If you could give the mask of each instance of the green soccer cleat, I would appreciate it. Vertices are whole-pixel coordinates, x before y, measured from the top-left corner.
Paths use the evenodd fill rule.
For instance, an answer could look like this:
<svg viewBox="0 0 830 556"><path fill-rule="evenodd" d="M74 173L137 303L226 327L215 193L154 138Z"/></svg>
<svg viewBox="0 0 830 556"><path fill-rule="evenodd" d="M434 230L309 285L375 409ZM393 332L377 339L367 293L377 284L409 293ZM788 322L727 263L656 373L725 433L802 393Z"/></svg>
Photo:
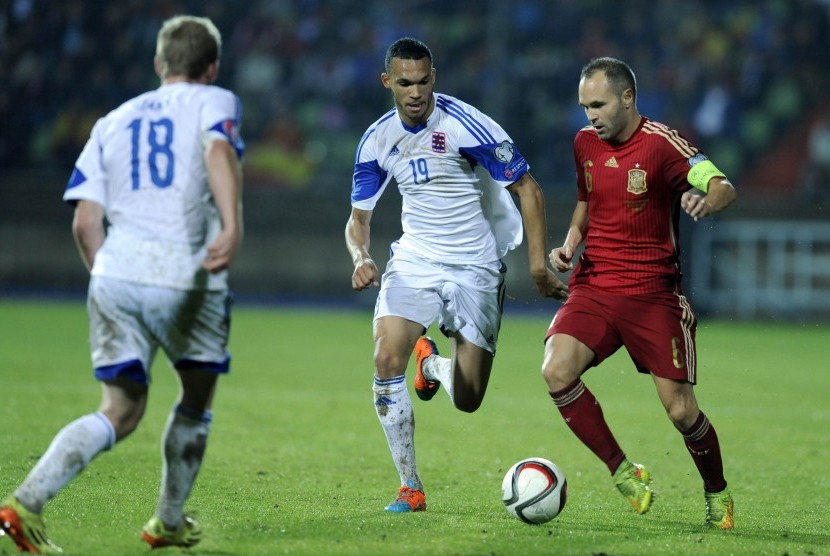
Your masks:
<svg viewBox="0 0 830 556"><path fill-rule="evenodd" d="M706 525L713 528L724 529L734 529L733 506L734 506L732 496L728 489L724 489L723 491L716 493L705 492L706 512Z"/></svg>
<svg viewBox="0 0 830 556"><path fill-rule="evenodd" d="M629 462L626 458L620 465L612 477L617 488L628 500L637 514L644 514L649 511L653 497L653 491L649 485L652 479L649 473L642 465Z"/></svg>
<svg viewBox="0 0 830 556"><path fill-rule="evenodd" d="M41 516L26 509L15 496L9 496L0 505L0 536L8 535L15 544L20 552L55 554L64 552L61 548L55 544L47 537L44 524Z"/></svg>
<svg viewBox="0 0 830 556"><path fill-rule="evenodd" d="M148 543L152 549L162 548L170 546L185 547L191 547L197 544L201 540L202 530L197 521L185 514L177 530L169 530L158 517L154 516L145 525L142 530L141 536L142 540Z"/></svg>

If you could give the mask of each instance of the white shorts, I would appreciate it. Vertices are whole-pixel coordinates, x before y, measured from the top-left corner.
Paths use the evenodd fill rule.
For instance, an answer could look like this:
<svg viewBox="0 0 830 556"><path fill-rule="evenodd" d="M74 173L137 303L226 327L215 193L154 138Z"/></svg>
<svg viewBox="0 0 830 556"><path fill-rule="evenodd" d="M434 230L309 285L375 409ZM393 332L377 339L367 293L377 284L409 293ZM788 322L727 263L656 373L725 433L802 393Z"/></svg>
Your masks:
<svg viewBox="0 0 830 556"><path fill-rule="evenodd" d="M410 254L393 245L393 254L382 276L380 290L376 304L374 319L389 316L398 316L420 324L426 329L437 319L441 331L446 335L450 332L457 332L470 342L495 354L503 307L505 289L504 282L506 266L500 261L482 265L455 265L439 263Z"/></svg>
<svg viewBox="0 0 830 556"><path fill-rule="evenodd" d="M149 384L151 366L157 350L161 347L176 370L203 369L221 373L228 373L230 357L227 348L229 333L231 296L227 290L213 291L193 291L151 286L100 276L93 276L90 281L87 305L89 317L91 354L96 379L109 380L122 376L143 384Z"/></svg>

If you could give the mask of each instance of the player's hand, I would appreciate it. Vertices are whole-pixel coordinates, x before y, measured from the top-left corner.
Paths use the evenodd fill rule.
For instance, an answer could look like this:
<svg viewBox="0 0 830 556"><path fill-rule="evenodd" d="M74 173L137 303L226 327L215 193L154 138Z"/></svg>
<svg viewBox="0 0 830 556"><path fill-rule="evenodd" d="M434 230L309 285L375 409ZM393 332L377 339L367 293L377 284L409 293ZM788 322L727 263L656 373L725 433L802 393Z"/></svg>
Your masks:
<svg viewBox="0 0 830 556"><path fill-rule="evenodd" d="M374 261L370 258L362 258L356 262L352 278L352 286L354 290L360 291L365 289L372 285L379 286L379 275L377 267Z"/></svg>
<svg viewBox="0 0 830 556"><path fill-rule="evenodd" d="M574 254L573 249L569 246L565 245L565 246L554 248L549 255L549 260L554 269L559 272L566 272L573 269L573 265L572 261Z"/></svg>
<svg viewBox="0 0 830 556"><path fill-rule="evenodd" d="M538 290L544 297L551 297L558 300L565 300L569 294L568 286L564 283L550 270L546 268L544 273L533 277Z"/></svg>
<svg viewBox="0 0 830 556"><path fill-rule="evenodd" d="M705 196L694 193L690 190L683 193L681 200L681 206L685 212L691 216L696 222L712 213L711 207L708 203Z"/></svg>
<svg viewBox="0 0 830 556"><path fill-rule="evenodd" d="M206 257L202 264L203 268L212 273L216 273L228 269L232 264L241 242L241 235L229 230L222 230L212 244L208 246Z"/></svg>

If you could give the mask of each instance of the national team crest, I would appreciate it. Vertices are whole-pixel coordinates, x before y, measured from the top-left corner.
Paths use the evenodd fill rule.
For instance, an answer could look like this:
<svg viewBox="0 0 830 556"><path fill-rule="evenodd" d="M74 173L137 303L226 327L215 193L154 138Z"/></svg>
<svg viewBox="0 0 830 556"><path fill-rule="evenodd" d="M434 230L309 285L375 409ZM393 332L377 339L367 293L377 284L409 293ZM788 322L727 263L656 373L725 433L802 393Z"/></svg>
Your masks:
<svg viewBox="0 0 830 556"><path fill-rule="evenodd" d="M632 169L628 171L628 178L627 191L628 191L636 195L641 195L647 191L646 172L640 169Z"/></svg>
<svg viewBox="0 0 830 556"><path fill-rule="evenodd" d="M433 131L432 136L432 148L433 152L442 153L446 153L446 133L441 131Z"/></svg>

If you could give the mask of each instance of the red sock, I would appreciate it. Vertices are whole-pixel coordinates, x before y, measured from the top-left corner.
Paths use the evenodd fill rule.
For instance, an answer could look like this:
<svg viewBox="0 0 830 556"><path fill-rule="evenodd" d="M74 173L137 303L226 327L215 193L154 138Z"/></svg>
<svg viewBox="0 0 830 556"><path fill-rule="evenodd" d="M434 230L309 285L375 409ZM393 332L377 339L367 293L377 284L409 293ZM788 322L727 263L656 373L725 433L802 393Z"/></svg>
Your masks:
<svg viewBox="0 0 830 556"><path fill-rule="evenodd" d="M701 411L695 423L688 431L681 431L686 445L696 466L704 482L704 491L709 492L719 492L725 489L727 485L723 472L722 459L718 438L715 429Z"/></svg>
<svg viewBox="0 0 830 556"><path fill-rule="evenodd" d="M565 388L555 392L549 393L565 421L574 434L594 453L605 463L611 473L614 473L625 457L623 452L614 437L604 419L602 410L598 402L581 380L578 379Z"/></svg>

